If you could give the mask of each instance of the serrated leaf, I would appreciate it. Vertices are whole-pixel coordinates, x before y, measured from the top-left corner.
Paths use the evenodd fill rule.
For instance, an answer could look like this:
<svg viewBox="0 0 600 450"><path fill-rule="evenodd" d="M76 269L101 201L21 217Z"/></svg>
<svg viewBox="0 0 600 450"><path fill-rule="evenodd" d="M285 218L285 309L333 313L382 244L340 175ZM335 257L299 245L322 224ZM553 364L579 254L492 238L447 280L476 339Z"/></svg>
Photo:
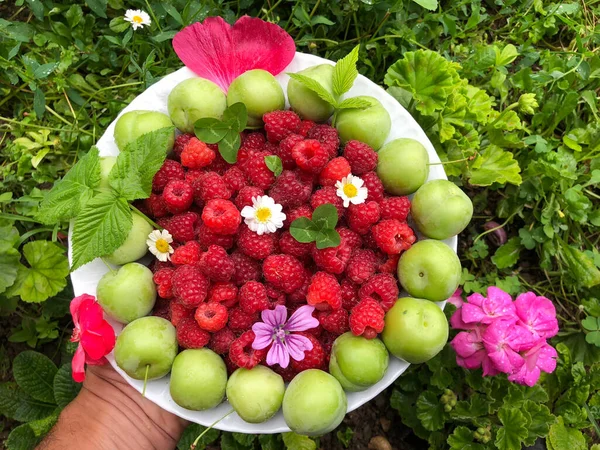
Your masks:
<svg viewBox="0 0 600 450"><path fill-rule="evenodd" d="M15 248L9 247L0 250L0 294L6 291L6 289L13 285L17 277L18 271L21 265L20 260L21 255Z"/></svg>
<svg viewBox="0 0 600 450"><path fill-rule="evenodd" d="M50 415L57 405L41 402L31 397L18 387L16 383L2 383L0 386L0 414L15 420L22 422L26 422L41 419Z"/></svg>
<svg viewBox="0 0 600 450"><path fill-rule="evenodd" d="M259 442L261 446L261 450L282 450L283 446L280 439L280 435L272 434L262 434L258 436Z"/></svg>
<svg viewBox="0 0 600 450"><path fill-rule="evenodd" d="M228 163L233 164L237 161L237 155L241 144L241 140L240 133L234 130L229 130L218 144L219 151L221 155Z"/></svg>
<svg viewBox="0 0 600 450"><path fill-rule="evenodd" d="M297 73L287 73L291 78L299 82L304 86L310 90L314 92L323 100L334 107L337 106L337 101L330 92L317 81L307 76Z"/></svg>
<svg viewBox="0 0 600 450"><path fill-rule="evenodd" d="M437 9L438 5L438 1L436 0L412 0L416 3L425 8L429 10L433 10Z"/></svg>
<svg viewBox="0 0 600 450"><path fill-rule="evenodd" d="M525 416L520 410L512 408L503 408L498 411L498 417L503 425L497 432L495 443L496 447L500 450L513 450L521 448L521 443L528 437L527 424L527 420Z"/></svg>
<svg viewBox="0 0 600 450"><path fill-rule="evenodd" d="M264 158L266 166L273 172L275 176L279 176L282 173L283 169L281 158L276 155L269 155Z"/></svg>
<svg viewBox="0 0 600 450"><path fill-rule="evenodd" d="M53 383L54 398L55 402L60 408L64 408L68 404L77 396L81 388L81 384L74 381L72 377L72 373L71 364L63 364L58 370L54 378Z"/></svg>
<svg viewBox="0 0 600 450"><path fill-rule="evenodd" d="M417 409L417 416L425 428L430 431L434 431L442 429L444 425L446 417L446 414L444 410L444 406L436 394L430 391L426 391L420 394L416 402Z"/></svg>
<svg viewBox="0 0 600 450"><path fill-rule="evenodd" d="M474 442L473 432L466 427L462 426L457 426L454 430L452 434L448 436L447 442L450 446L450 450L483 450L485 447L481 444Z"/></svg>
<svg viewBox="0 0 600 450"><path fill-rule="evenodd" d="M317 226L309 219L305 217L300 217L292 222L290 226L290 234L299 242L304 243L308 243L313 242L316 240L319 230Z"/></svg>
<svg viewBox="0 0 600 450"><path fill-rule="evenodd" d="M589 288L600 284L600 271L595 266L594 262L587 254L572 246L563 244L561 246L561 253L564 260L567 264L572 277L585 287Z"/></svg>
<svg viewBox="0 0 600 450"><path fill-rule="evenodd" d="M332 204L327 203L316 207L312 214L312 220L315 225L321 229L334 229L337 224L338 220L338 215L336 207Z"/></svg>
<svg viewBox="0 0 600 450"><path fill-rule="evenodd" d="M520 185L522 181L520 173L521 169L512 152L503 150L499 147L495 145L491 145L482 151L472 164L469 175L469 180L471 184L479 186L489 186L494 183L498 183L502 184L509 183L516 185Z"/></svg>
<svg viewBox="0 0 600 450"><path fill-rule="evenodd" d="M361 109L366 108L371 106L371 103L369 101L359 98L355 97L351 97L346 99L340 103L337 107L338 110L345 109Z"/></svg>
<svg viewBox="0 0 600 450"><path fill-rule="evenodd" d="M234 439L240 444L247 447L252 445L256 439L256 435L252 434L239 433L233 432L235 433L232 433Z"/></svg>
<svg viewBox="0 0 600 450"><path fill-rule="evenodd" d="M517 263L522 248L519 237L513 237L500 247L496 251L494 255L491 259L494 264L500 269L510 267Z"/></svg>
<svg viewBox="0 0 600 450"><path fill-rule="evenodd" d="M216 144L227 134L230 129L229 125L218 119L209 117L210 118L202 118L196 121L194 125L194 131L197 138L203 142L210 144Z"/></svg>
<svg viewBox="0 0 600 450"><path fill-rule="evenodd" d="M110 254L124 242L132 226L132 217L127 200L112 193L100 193L90 201L78 216L74 224L72 238L72 246L73 250L71 270L74 270L98 257Z"/></svg>
<svg viewBox="0 0 600 450"><path fill-rule="evenodd" d="M332 86L334 95L338 96L338 97L350 90L358 74L356 66L358 59L360 45L356 45L350 53L343 58L338 60L334 68L332 80Z"/></svg>
<svg viewBox="0 0 600 450"><path fill-rule="evenodd" d="M339 246L341 242L341 238L338 232L334 229L321 229L318 233L316 237L316 248L321 249L335 247Z"/></svg>
<svg viewBox="0 0 600 450"><path fill-rule="evenodd" d="M177 450L190 450L191 446L197 437L206 430L206 427L198 424L190 424L184 431L177 445ZM206 432L199 441L196 450L203 450L209 444L217 440L220 435L220 431L213 428Z"/></svg>
<svg viewBox="0 0 600 450"><path fill-rule="evenodd" d="M547 406L535 402L530 400L526 400L522 408L531 416L531 423L527 426L528 433L528 437L524 440L525 444L530 446L534 444L537 438L547 436L551 424L555 421L555 417L551 413Z"/></svg>
<svg viewBox="0 0 600 450"><path fill-rule="evenodd" d="M573 450L584 450L587 448L586 441L580 430L574 428L566 427L562 417L558 417L557 422L553 424L550 428L547 440L550 444L553 450L560 450L564 449Z"/></svg>
<svg viewBox="0 0 600 450"><path fill-rule="evenodd" d="M13 429L4 443L6 450L33 450L41 440L41 437L36 437L34 432L28 424L23 424Z"/></svg>
<svg viewBox="0 0 600 450"><path fill-rule="evenodd" d="M49 358L42 354L34 351L24 351L17 355L13 362L13 375L19 387L27 394L37 400L48 403L54 403L53 384L54 378L58 370L55 364Z"/></svg>
<svg viewBox="0 0 600 450"><path fill-rule="evenodd" d="M221 438L220 445L220 450L250 450L251 447L246 446L239 443L234 437L232 433L224 433Z"/></svg>
<svg viewBox="0 0 600 450"><path fill-rule="evenodd" d="M226 109L223 114L222 121L229 125L233 130L240 132L246 128L248 116L247 113L247 109L244 103L238 102L233 104Z"/></svg>
<svg viewBox="0 0 600 450"><path fill-rule="evenodd" d="M282 433L282 438L287 450L316 450L317 447L315 441L306 436L300 435L293 432L289 432L285 433Z"/></svg>

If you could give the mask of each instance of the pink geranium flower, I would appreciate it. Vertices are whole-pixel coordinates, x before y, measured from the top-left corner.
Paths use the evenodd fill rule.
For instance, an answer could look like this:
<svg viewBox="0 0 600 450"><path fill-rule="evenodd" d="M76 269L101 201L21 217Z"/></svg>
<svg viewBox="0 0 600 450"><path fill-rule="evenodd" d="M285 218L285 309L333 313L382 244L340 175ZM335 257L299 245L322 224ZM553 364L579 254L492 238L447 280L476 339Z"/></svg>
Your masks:
<svg viewBox="0 0 600 450"><path fill-rule="evenodd" d="M483 334L483 342L489 357L499 371L506 373L511 373L520 368L524 363L524 358L518 353L524 349L530 349L533 345L533 338L527 329L520 325L513 319L498 319L488 326Z"/></svg>
<svg viewBox="0 0 600 450"><path fill-rule="evenodd" d="M543 338L534 347L524 353L524 363L520 369L509 375L508 379L517 383L529 386L534 386L541 375L541 371L551 373L555 370L556 364L557 352L552 346L548 345Z"/></svg>
<svg viewBox="0 0 600 450"><path fill-rule="evenodd" d="M515 315L515 306L510 295L498 288L492 286L487 289L487 297L483 297L482 295L477 293L470 295L462 306L461 310L462 312L461 317L464 323L479 323L488 324L492 323L495 319L505 317L509 318Z"/></svg>
<svg viewBox="0 0 600 450"><path fill-rule="evenodd" d="M112 327L103 317L103 311L100 305L96 301L95 297L87 294L84 294L73 299L70 305L70 310L74 326L71 342L78 342L79 344L72 360L72 377L77 382L83 382L85 378L85 364L94 365L101 365L107 362L105 355L111 352L115 344L115 334Z"/></svg>
<svg viewBox="0 0 600 450"><path fill-rule="evenodd" d="M467 369L475 369L482 367L484 376L493 376L499 373L490 359L483 344L481 333L482 328L475 328L470 332L462 332L458 333L451 343L457 355L457 364Z"/></svg>
<svg viewBox="0 0 600 450"><path fill-rule="evenodd" d="M537 296L532 291L518 296L514 303L516 310L516 314L522 322L524 326L528 328L535 337L546 339L553 337L558 333L558 322L556 318L556 311L554 306L550 300L542 296Z"/></svg>

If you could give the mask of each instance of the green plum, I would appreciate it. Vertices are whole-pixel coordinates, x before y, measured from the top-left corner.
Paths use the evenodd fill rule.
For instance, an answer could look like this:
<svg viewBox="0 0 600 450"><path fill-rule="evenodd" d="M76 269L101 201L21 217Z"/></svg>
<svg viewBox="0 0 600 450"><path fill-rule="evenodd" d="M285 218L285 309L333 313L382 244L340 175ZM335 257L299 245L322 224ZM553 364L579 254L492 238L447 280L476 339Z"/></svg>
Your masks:
<svg viewBox="0 0 600 450"><path fill-rule="evenodd" d="M352 391L359 391L364 390L380 381L388 367L389 355L383 343L378 339L369 339L359 336L354 336L350 331L336 338L332 348L329 366L329 371L340 383L345 390Z"/></svg>
<svg viewBox="0 0 600 450"><path fill-rule="evenodd" d="M157 294L152 271L145 266L137 263L130 263L123 265L117 272L111 271L107 272L100 280L97 287L97 300L107 314L122 323L129 323L150 313L154 306Z"/></svg>
<svg viewBox="0 0 600 450"><path fill-rule="evenodd" d="M261 423L273 417L281 407L285 391L285 385L282 377L269 368L261 365L258 365L251 369L239 368L232 374L227 383L226 393L228 401L240 417L247 422L252 423Z"/></svg>
<svg viewBox="0 0 600 450"><path fill-rule="evenodd" d="M148 316L135 320L126 326L118 337L115 345L114 354L117 365L131 377L140 380L145 380L147 370L147 379L151 380L163 377L170 371L178 350L178 346L175 327L168 320L155 316Z"/></svg>
<svg viewBox="0 0 600 450"><path fill-rule="evenodd" d="M264 114L272 111L284 109L285 105L285 99L283 91L280 84L272 74L264 70L258 69L254 69L246 72L238 76L230 85L227 95L227 105L230 106L235 103L241 102L246 106L248 114L248 118L247 127L254 128L262 126L262 118Z"/></svg>
<svg viewBox="0 0 600 450"><path fill-rule="evenodd" d="M223 359L213 351L206 348L185 350L176 356L172 369L170 380L170 393L175 403L184 408L192 410L206 410L217 406L223 401L227 383L227 371Z"/></svg>
<svg viewBox="0 0 600 450"><path fill-rule="evenodd" d="M347 400L344 390L335 377L323 371L316 369L308 369L296 375L288 386L283 399L283 413L285 421L292 431L300 434L312 436L323 435L333 430L343 421L347 408Z"/></svg>
<svg viewBox="0 0 600 450"><path fill-rule="evenodd" d="M378 158L377 173L383 184L386 191L391 194L401 196L410 194L416 191L424 184L429 175L429 156L425 147L419 142L413 139L407 138L400 138L389 142L378 151Z"/></svg>
<svg viewBox="0 0 600 450"><path fill-rule="evenodd" d="M165 114L155 111L135 110L126 113L119 117L115 125L114 133L114 137L116 144L120 151L123 151L130 142L134 141L142 135L159 129L174 126L170 118ZM166 150L171 151L173 147L175 136L175 130L172 136L168 143Z"/></svg>
<svg viewBox="0 0 600 450"><path fill-rule="evenodd" d="M315 122L326 122L333 113L335 108L323 100L313 91L307 88L298 81L290 78L287 89L288 100L292 109L302 118L306 120L311 120ZM334 66L327 64L313 66L298 72L300 74L315 80L318 82L334 97L332 83Z"/></svg>
<svg viewBox="0 0 600 450"><path fill-rule="evenodd" d="M135 261L141 258L147 253L148 249L146 242L149 234L153 231L153 227L142 217L138 213L133 213L132 216L133 222L132 227L124 243L116 250L104 258L109 262L116 265L120 265Z"/></svg>
<svg viewBox="0 0 600 450"><path fill-rule="evenodd" d="M398 263L398 276L401 286L412 296L434 301L442 301L448 299L455 291L459 284L461 276L461 263L455 252L447 245L440 241L428 239L418 242L402 254Z"/></svg>
<svg viewBox="0 0 600 450"><path fill-rule="evenodd" d="M388 350L397 357L414 364L422 363L429 360L439 353L447 342L449 331L448 322L443 312L437 304L428 300L409 297L404 297L397 300L393 307L385 315L385 326L381 336Z"/></svg>
<svg viewBox="0 0 600 450"><path fill-rule="evenodd" d="M335 121L335 126L339 133L340 138L343 144L350 140L357 140L367 144L377 151L381 148L388 136L391 128L391 119L389 114L379 101L373 97L367 96L358 96L357 99L362 99L368 101L371 106L363 109L345 109L338 112Z"/></svg>
<svg viewBox="0 0 600 450"><path fill-rule="evenodd" d="M428 237L442 240L458 234L469 224L473 213L473 205L469 197L455 184L447 180L438 179L426 183L418 189L412 201L411 212L414 221L419 231Z"/></svg>
<svg viewBox="0 0 600 450"><path fill-rule="evenodd" d="M203 118L213 118L220 119L226 107L226 97L222 90L216 84L209 80L197 77L195 78L190 78L181 82L173 88L168 97L168 110L170 118L178 129L186 133L194 133L194 125L197 120Z"/></svg>
<svg viewBox="0 0 600 450"><path fill-rule="evenodd" d="M117 157L111 156L107 156L105 157L101 157L100 160L101 179L99 187L106 189L110 188L108 181L109 174L113 167L116 162Z"/></svg>

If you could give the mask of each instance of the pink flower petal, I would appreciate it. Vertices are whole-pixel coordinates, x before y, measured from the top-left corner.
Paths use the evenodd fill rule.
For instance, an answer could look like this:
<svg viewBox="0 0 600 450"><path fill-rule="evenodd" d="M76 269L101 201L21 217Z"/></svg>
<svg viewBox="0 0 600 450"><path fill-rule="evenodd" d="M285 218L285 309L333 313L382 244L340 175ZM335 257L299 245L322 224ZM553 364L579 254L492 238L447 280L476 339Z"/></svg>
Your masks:
<svg viewBox="0 0 600 450"><path fill-rule="evenodd" d="M458 288L453 294L450 298L447 299L448 302L452 304L458 308L460 308L464 302L462 298L462 289Z"/></svg>
<svg viewBox="0 0 600 450"><path fill-rule="evenodd" d="M540 349L539 354L536 365L543 371L548 373L552 373L556 368L557 360L556 362L558 356L556 350L550 345L546 344Z"/></svg>
<svg viewBox="0 0 600 450"><path fill-rule="evenodd" d="M487 317L481 307L468 303L464 303L460 310L461 312L461 317L464 323L481 323Z"/></svg>
<svg viewBox="0 0 600 450"><path fill-rule="evenodd" d="M89 358L86 354L86 358L85 363L87 365L103 365L108 364L108 360L104 357L103 357L99 359L93 359Z"/></svg>
<svg viewBox="0 0 600 450"><path fill-rule="evenodd" d="M85 380L85 362L86 356L84 351L82 345L79 345L76 350L73 357L72 362L72 377L74 381L80 383Z"/></svg>
<svg viewBox="0 0 600 450"><path fill-rule="evenodd" d="M280 326L285 324L287 317L287 310L285 306L281 305L277 305L274 310L262 310L261 317L264 323L268 325L272 328L276 328Z"/></svg>
<svg viewBox="0 0 600 450"><path fill-rule="evenodd" d="M313 346L312 342L304 336L300 335L289 335L286 339L286 345L289 353L292 358L297 361L300 361L304 359L304 352L312 350Z"/></svg>
<svg viewBox="0 0 600 450"><path fill-rule="evenodd" d="M81 346L87 355L92 359L99 359L111 352L115 344L115 334L113 329L108 322L104 321L95 329L84 329L81 334L81 338L80 342Z"/></svg>
<svg viewBox="0 0 600 450"><path fill-rule="evenodd" d="M468 323L464 322L462 318L462 308L455 310L449 321L452 328L460 330L471 330L477 328L480 324L476 322Z"/></svg>
<svg viewBox="0 0 600 450"><path fill-rule="evenodd" d="M79 310L79 325L83 333L86 330L94 329L100 327L104 320L102 307L97 303L93 297L85 299L80 305Z"/></svg>
<svg viewBox="0 0 600 450"><path fill-rule="evenodd" d="M487 288L487 297L482 304L482 308L486 315L496 318L499 317L511 317L515 315L515 308L510 295L498 288L493 286Z"/></svg>
<svg viewBox="0 0 600 450"><path fill-rule="evenodd" d="M519 295L515 301L516 314L531 331L538 336L545 339L555 336L558 332L558 322L556 318L556 311L552 301L542 296L537 296L532 291L524 294Z"/></svg>
<svg viewBox="0 0 600 450"><path fill-rule="evenodd" d="M252 325L252 330L255 334L255 338L252 344L252 349L258 350L266 348L270 345L273 340L273 327L261 322L258 322Z"/></svg>
<svg viewBox="0 0 600 450"><path fill-rule="evenodd" d="M451 342L451 345L457 354L462 358L467 358L471 356L475 353L483 349L483 345L477 333L465 332L464 331L457 334Z"/></svg>
<svg viewBox="0 0 600 450"><path fill-rule="evenodd" d="M87 300L96 300L93 296L87 294L83 294L79 296L74 298L73 299L70 304L70 311L75 327L79 327L79 310L83 302Z"/></svg>
<svg viewBox="0 0 600 450"><path fill-rule="evenodd" d="M311 315L315 311L315 307L307 305L304 305L296 310L289 319L284 328L287 331L291 332L300 331L304 331L313 328L317 327L319 325L319 321Z"/></svg>
<svg viewBox="0 0 600 450"><path fill-rule="evenodd" d="M482 294L476 293L474 293L467 297L467 302L470 304L477 306L482 306L482 304L485 299Z"/></svg>
<svg viewBox="0 0 600 450"><path fill-rule="evenodd" d="M268 365L273 365L278 364L285 369L289 364L289 355L287 350L283 343L279 341L274 341L272 345L267 354L266 361Z"/></svg>

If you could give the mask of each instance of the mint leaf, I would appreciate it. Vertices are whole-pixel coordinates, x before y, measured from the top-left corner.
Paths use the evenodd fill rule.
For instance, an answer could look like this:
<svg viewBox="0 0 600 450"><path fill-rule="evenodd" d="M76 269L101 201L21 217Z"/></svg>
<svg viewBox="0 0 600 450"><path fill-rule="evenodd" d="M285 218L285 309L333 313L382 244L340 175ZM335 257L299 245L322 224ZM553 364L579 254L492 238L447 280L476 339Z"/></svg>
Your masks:
<svg viewBox="0 0 600 450"><path fill-rule="evenodd" d="M323 229L317 234L316 239L316 248L321 249L339 246L341 242L341 238L338 232L334 229Z"/></svg>
<svg viewBox="0 0 600 450"><path fill-rule="evenodd" d="M336 207L333 205L328 203L319 206L313 211L312 216L312 220L316 226L318 226L321 230L330 229L334 229L337 224L338 220L338 215Z"/></svg>
<svg viewBox="0 0 600 450"><path fill-rule="evenodd" d="M527 425L528 421L524 414L519 409L502 407L498 412L498 417L503 425L497 432L495 443L496 447L500 450L511 450L521 448L521 443L528 437Z"/></svg>
<svg viewBox="0 0 600 450"><path fill-rule="evenodd" d="M237 155L241 144L241 140L240 133L235 130L229 130L218 144L219 151L221 155L228 163L233 164L237 161Z"/></svg>
<svg viewBox="0 0 600 450"><path fill-rule="evenodd" d="M338 110L345 109L362 109L371 106L371 103L368 101L360 98L354 97L346 99L340 103L337 107Z"/></svg>
<svg viewBox="0 0 600 450"><path fill-rule="evenodd" d="M300 217L292 222L290 226L290 233L298 242L305 243L309 243L315 241L319 232L318 227L309 219L305 217Z"/></svg>
<svg viewBox="0 0 600 450"><path fill-rule="evenodd" d="M327 89L326 89L317 81L307 76L297 73L287 73L291 78L299 82L304 86L310 90L314 92L323 100L336 108L337 104L336 100Z"/></svg>
<svg viewBox="0 0 600 450"><path fill-rule="evenodd" d="M240 132L246 128L248 116L246 107L244 103L238 102L228 107L224 112L222 117L222 121L226 123L230 126L230 129Z"/></svg>
<svg viewBox="0 0 600 450"><path fill-rule="evenodd" d="M34 351L24 351L17 355L13 362L13 375L17 383L22 390L33 398L42 402L50 403L54 403L53 385L53 381L58 369L55 365L49 358L42 354Z"/></svg>
<svg viewBox="0 0 600 450"><path fill-rule="evenodd" d="M60 408L64 408L68 404L77 396L81 388L81 384L74 381L72 377L72 371L71 364L68 363L61 366L58 370L53 381L54 401Z"/></svg>
<svg viewBox="0 0 600 450"><path fill-rule="evenodd" d="M351 89L358 74L356 66L358 59L360 45L356 45L350 53L343 58L337 61L333 72L332 85L333 91L336 96L340 96Z"/></svg>
<svg viewBox="0 0 600 450"><path fill-rule="evenodd" d="M219 142L226 135L230 128L228 124L223 122L218 119L210 117L212 118L202 118L196 121L194 125L194 131L197 138L203 142L210 144L214 144Z"/></svg>
<svg viewBox="0 0 600 450"><path fill-rule="evenodd" d="M275 176L279 176L282 172L283 168L281 158L275 155L269 155L264 158L266 166L273 172Z"/></svg>
<svg viewBox="0 0 600 450"><path fill-rule="evenodd" d="M79 214L74 224L72 239L73 249L71 270L74 270L98 257L109 254L118 248L125 240L132 226L132 217L127 200L112 193L103 192L94 197Z"/></svg>
<svg viewBox="0 0 600 450"><path fill-rule="evenodd" d="M522 247L520 243L520 238L516 237L512 237L503 245L497 249L493 257L491 258L493 263L500 269L502 269L513 266L518 261L520 253Z"/></svg>
<svg viewBox="0 0 600 450"><path fill-rule="evenodd" d="M285 433L282 433L282 438L287 450L316 450L317 447L315 441L306 436L300 435L293 432L289 432Z"/></svg>

